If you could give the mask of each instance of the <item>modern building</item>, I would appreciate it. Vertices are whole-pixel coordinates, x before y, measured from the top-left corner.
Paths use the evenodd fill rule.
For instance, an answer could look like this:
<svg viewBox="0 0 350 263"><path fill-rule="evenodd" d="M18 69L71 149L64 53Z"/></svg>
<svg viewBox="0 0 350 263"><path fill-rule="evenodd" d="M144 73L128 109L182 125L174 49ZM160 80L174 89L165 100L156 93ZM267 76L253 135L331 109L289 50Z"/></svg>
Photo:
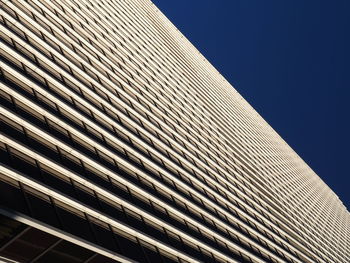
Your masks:
<svg viewBox="0 0 350 263"><path fill-rule="evenodd" d="M97 263L120 262L239 262L348 263L350 258L350 214L333 192L191 44L149 0L0 0L0 58L1 123L0 144L0 262L73 262Z"/></svg>

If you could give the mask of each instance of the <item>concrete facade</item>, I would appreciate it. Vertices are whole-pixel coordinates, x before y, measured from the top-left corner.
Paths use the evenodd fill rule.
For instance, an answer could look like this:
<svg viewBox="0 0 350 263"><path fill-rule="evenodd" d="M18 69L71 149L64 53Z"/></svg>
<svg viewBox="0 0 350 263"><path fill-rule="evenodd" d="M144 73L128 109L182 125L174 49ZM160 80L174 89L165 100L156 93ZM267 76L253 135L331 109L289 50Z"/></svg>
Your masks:
<svg viewBox="0 0 350 263"><path fill-rule="evenodd" d="M11 1L0 0L0 62L1 120L0 147L1 151L0 178L0 256L11 262L221 262L348 262L350 255L350 214L336 195L214 68L149 0L26 0Z"/></svg>

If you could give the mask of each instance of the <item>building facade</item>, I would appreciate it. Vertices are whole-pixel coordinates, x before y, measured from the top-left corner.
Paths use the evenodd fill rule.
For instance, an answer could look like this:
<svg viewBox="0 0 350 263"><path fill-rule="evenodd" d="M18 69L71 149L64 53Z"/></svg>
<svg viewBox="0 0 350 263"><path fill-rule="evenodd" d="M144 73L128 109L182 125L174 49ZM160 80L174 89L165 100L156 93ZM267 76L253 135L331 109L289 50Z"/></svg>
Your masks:
<svg viewBox="0 0 350 263"><path fill-rule="evenodd" d="M0 0L0 64L1 118L0 149L0 262L164 262L297 262L350 262L350 219L348 211L332 191L234 89L149 0Z"/></svg>

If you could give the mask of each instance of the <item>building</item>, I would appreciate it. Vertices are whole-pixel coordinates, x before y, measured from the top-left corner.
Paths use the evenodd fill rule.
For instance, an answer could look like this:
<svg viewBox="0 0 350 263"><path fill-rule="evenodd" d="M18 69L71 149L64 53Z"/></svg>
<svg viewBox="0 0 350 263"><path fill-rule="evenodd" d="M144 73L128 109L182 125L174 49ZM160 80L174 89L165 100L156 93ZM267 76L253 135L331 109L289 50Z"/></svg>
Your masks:
<svg viewBox="0 0 350 263"><path fill-rule="evenodd" d="M1 79L0 138L1 159L0 174L0 262L104 262L295 262L350 262L350 214L335 194L274 131L149 0L17 0L0 0L1 55L0 70Z"/></svg>

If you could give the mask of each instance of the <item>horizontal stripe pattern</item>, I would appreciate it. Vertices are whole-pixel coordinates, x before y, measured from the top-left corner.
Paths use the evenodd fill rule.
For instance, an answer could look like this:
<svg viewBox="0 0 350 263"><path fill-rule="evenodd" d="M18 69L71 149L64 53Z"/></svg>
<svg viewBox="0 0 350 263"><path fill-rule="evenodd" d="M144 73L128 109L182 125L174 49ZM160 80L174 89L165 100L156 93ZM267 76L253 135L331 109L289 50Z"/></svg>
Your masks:
<svg viewBox="0 0 350 263"><path fill-rule="evenodd" d="M32 0L9 1L1 0L1 81L0 86L2 101L0 116L4 124L0 142L10 161L2 164L3 174L83 212L87 217L92 216L135 237L140 244L150 244L166 260L181 262L344 262L349 256L349 214L338 198L329 188L232 87L149 0L126 1L91 0L87 1L44 1ZM12 159L18 155L27 160L36 160L35 168L39 171L41 166L51 168L54 176L72 183L73 187L89 188L96 200L104 200L122 207L125 214L139 217L142 222L152 222L149 227L161 232L162 239L152 232L142 231L111 217L101 208L92 208L73 194L63 193L59 187L46 185L45 178L17 171ZM113 187L127 188L131 202ZM88 171L104 181L100 183L87 176ZM156 206L170 219L158 218ZM77 163L75 167L68 165L65 158Z"/></svg>

